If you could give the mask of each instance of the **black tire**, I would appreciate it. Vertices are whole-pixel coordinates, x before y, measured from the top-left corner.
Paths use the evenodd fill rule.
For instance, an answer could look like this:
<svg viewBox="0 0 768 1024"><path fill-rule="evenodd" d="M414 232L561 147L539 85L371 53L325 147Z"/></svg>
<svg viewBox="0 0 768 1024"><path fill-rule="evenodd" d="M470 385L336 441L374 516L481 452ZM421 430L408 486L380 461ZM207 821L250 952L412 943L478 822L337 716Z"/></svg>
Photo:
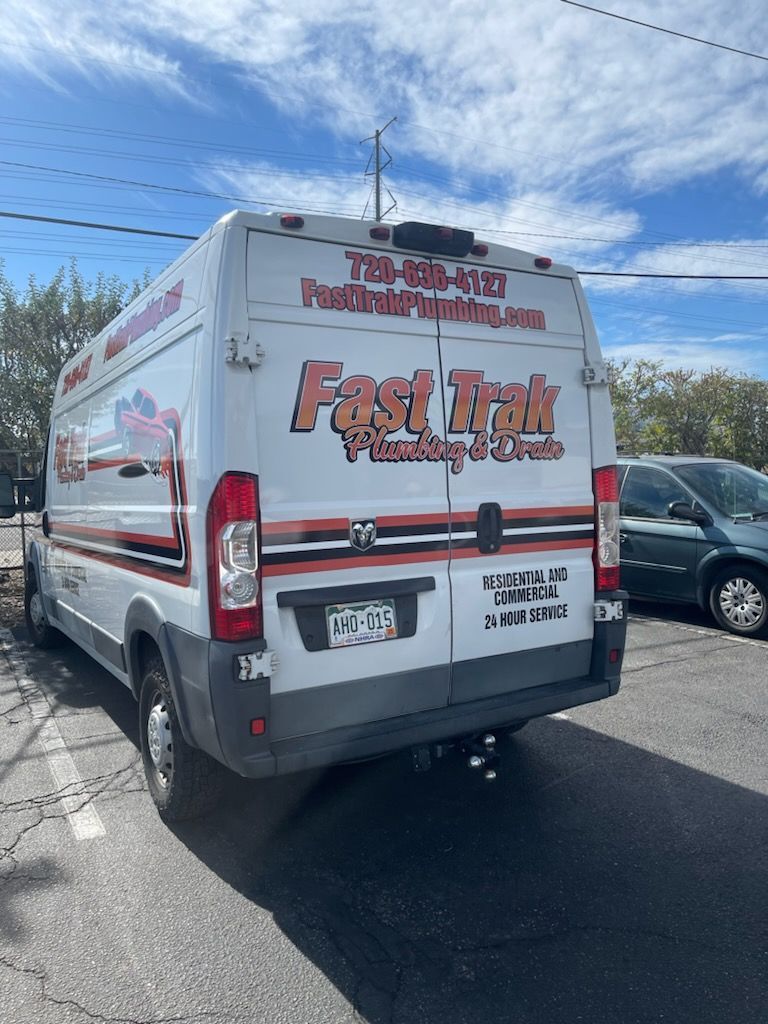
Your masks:
<svg viewBox="0 0 768 1024"><path fill-rule="evenodd" d="M143 679L139 702L141 747L144 769L150 793L162 819L168 822L182 821L202 816L210 812L222 797L225 779L225 768L202 751L189 745L183 738L166 673L160 657L148 664Z"/></svg>
<svg viewBox="0 0 768 1024"><path fill-rule="evenodd" d="M709 605L713 616L720 627L737 635L748 637L765 637L768 633L768 576L761 570L751 566L733 565L725 568L714 577L709 592Z"/></svg>
<svg viewBox="0 0 768 1024"><path fill-rule="evenodd" d="M34 645L40 649L50 649L61 645L65 639L62 633L51 625L48 621L41 595L39 591L35 571L30 568L25 585L24 605L27 630Z"/></svg>

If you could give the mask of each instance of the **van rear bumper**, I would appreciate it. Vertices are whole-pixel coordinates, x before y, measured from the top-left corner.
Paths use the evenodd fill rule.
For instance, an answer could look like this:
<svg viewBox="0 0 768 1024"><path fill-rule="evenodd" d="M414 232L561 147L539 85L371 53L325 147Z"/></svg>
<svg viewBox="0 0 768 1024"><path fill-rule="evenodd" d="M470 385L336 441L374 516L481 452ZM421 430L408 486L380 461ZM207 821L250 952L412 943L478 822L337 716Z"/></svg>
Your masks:
<svg viewBox="0 0 768 1024"><path fill-rule="evenodd" d="M606 698L619 690L619 680L597 682L581 679L537 687L498 697L416 713L402 717L273 742L269 752L244 757L239 765L231 767L244 777L257 778L291 773L394 752L411 746L449 740Z"/></svg>
<svg viewBox="0 0 768 1024"><path fill-rule="evenodd" d="M338 726L311 731L309 721L302 721L300 735L269 735L277 716L269 677L240 682L236 670L238 655L252 652L257 645L215 642L166 624L169 655L167 662L184 737L246 778L264 778L376 756L413 746L451 740L603 699L618 693L626 630L626 592L605 595L622 602L625 616L621 620L596 623L588 659L580 666L567 648L540 649L538 663L515 662L515 666L526 665L525 676L535 685L448 704L390 717L382 713L358 724L344 723L342 714L336 715ZM390 688L402 683L428 692L432 677L448 667L437 666L407 673L404 681L392 676L373 681ZM346 686L323 688L323 704L339 700L346 709L351 697ZM575 678L559 679L547 670L555 660L583 673ZM479 677L500 670L490 663L472 662L472 671ZM264 733L251 736L250 721L264 718Z"/></svg>

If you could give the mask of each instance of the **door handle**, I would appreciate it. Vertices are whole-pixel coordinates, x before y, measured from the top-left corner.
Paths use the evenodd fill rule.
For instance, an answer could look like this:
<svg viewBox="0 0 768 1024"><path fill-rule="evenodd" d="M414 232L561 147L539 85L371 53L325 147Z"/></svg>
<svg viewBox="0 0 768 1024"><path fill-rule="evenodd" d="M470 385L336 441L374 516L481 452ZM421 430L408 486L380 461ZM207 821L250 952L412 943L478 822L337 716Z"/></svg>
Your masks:
<svg viewBox="0 0 768 1024"><path fill-rule="evenodd" d="M625 543L628 539L628 535L624 533L620 532L619 537L620 543Z"/></svg>
<svg viewBox="0 0 768 1024"><path fill-rule="evenodd" d="M481 553L495 553L500 549L503 535L503 528L501 508L499 504L495 502L482 503L478 510L477 531L478 546Z"/></svg>

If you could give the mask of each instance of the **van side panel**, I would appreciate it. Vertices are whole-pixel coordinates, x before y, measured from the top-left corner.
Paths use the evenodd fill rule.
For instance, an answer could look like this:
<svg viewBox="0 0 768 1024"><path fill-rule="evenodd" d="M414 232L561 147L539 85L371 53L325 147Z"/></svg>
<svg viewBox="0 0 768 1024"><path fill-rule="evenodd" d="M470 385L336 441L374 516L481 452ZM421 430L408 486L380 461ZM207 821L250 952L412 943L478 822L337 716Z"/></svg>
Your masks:
<svg viewBox="0 0 768 1024"><path fill-rule="evenodd" d="M128 608L140 596L162 609L162 617L185 629L191 626L192 591L199 592L199 579L206 569L196 564L197 530L196 408L199 403L201 344L205 311L197 305L206 256L206 244L200 244L147 290L62 372L54 402L46 497L50 528L49 541L39 547L44 591L53 598L56 623L124 680L128 669L124 630Z"/></svg>

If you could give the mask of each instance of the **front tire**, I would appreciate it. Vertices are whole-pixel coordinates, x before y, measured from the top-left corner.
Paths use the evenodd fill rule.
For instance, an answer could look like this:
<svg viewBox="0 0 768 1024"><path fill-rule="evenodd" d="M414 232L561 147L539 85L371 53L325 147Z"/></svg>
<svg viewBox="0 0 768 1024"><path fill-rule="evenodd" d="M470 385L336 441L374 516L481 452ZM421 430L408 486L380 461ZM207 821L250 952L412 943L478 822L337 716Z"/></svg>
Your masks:
<svg viewBox="0 0 768 1024"><path fill-rule="evenodd" d="M721 628L738 635L748 637L764 637L768 632L768 578L761 570L748 566L732 566L725 569L716 576L710 588L709 603L713 616Z"/></svg>
<svg viewBox="0 0 768 1024"><path fill-rule="evenodd" d="M60 645L64 640L63 634L49 624L40 592L38 586L35 571L30 569L26 580L24 601L26 625L33 644L40 649L50 649Z"/></svg>
<svg viewBox="0 0 768 1024"><path fill-rule="evenodd" d="M143 679L139 705L142 760L150 793L162 819L168 822L182 821L202 816L211 811L221 798L224 784L224 768L202 751L189 745L183 737L167 676L162 661L158 658L148 665Z"/></svg>

